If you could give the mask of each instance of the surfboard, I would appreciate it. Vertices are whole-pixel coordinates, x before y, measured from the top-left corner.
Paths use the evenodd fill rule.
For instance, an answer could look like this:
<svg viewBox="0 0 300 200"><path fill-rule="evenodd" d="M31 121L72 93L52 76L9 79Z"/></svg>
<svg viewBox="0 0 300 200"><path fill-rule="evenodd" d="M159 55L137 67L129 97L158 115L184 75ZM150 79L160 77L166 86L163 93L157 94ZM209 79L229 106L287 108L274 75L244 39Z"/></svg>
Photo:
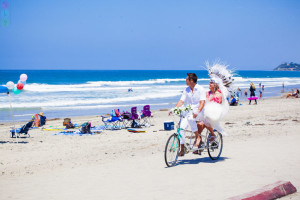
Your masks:
<svg viewBox="0 0 300 200"><path fill-rule="evenodd" d="M38 114L35 115L34 125L35 127L39 127L39 122L40 120Z"/></svg>
<svg viewBox="0 0 300 200"><path fill-rule="evenodd" d="M252 98L248 98L248 100L255 100L259 98L257 97L250 97Z"/></svg>
<svg viewBox="0 0 300 200"><path fill-rule="evenodd" d="M66 128L45 128L41 130L45 131L52 131L63 130Z"/></svg>
<svg viewBox="0 0 300 200"><path fill-rule="evenodd" d="M130 132L138 133L143 132L149 132L147 130L140 128L128 128L127 130Z"/></svg>

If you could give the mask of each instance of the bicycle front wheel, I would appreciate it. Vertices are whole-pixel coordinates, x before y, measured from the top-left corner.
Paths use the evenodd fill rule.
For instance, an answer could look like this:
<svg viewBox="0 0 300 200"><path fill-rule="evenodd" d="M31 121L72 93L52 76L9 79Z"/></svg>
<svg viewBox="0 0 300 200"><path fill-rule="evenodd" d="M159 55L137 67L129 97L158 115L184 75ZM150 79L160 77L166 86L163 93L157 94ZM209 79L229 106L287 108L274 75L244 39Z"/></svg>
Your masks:
<svg viewBox="0 0 300 200"><path fill-rule="evenodd" d="M179 140L178 135L174 134L170 136L166 144L165 149L165 162L168 167L171 167L175 165L177 161L180 148Z"/></svg>
<svg viewBox="0 0 300 200"><path fill-rule="evenodd" d="M210 142L208 142L208 152L209 156L212 160L216 160L219 159L220 156L222 152L223 147L223 143L222 134L217 131L214 131L216 137L215 137L214 141Z"/></svg>

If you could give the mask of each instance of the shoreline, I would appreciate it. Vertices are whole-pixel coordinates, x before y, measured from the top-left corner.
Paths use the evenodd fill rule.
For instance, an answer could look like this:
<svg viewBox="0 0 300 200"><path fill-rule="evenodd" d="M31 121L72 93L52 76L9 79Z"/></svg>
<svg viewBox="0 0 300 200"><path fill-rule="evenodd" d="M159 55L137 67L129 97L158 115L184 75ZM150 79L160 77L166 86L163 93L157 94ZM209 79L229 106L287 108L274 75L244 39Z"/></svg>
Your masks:
<svg viewBox="0 0 300 200"><path fill-rule="evenodd" d="M92 118L101 117L101 115L106 115L110 113L104 113L106 114L92 115L82 115L61 117L53 118L47 118L47 121L51 121L62 120L65 118L77 119L78 118L88 118L86 119ZM282 95L278 96L264 97L262 99L258 99L258 101L260 101L270 99L276 99L283 98L290 92L285 92L283 93L279 93ZM0 122L0 128L1 126L1 125L10 124L12 127L13 123L14 122ZM22 121L15 121L15 124L20 124L20 125L29 121L30 120ZM239 102L243 104L249 100L247 100L245 99L243 95L241 99ZM159 111L165 109L170 109L165 106L159 109L151 110L152 111ZM163 103L165 104L172 105L172 104L176 105L176 102L172 103L168 102L170 103ZM81 124L84 123L83 121ZM47 116L46 113L45 116ZM150 106L151 108L151 103Z"/></svg>

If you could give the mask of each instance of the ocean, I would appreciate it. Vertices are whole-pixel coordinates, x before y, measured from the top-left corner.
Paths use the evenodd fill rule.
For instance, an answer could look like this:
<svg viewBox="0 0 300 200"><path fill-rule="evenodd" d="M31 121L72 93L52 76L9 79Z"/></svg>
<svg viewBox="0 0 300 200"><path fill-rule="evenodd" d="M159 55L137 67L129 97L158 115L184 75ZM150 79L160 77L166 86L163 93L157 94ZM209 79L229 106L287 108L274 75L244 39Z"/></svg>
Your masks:
<svg viewBox="0 0 300 200"><path fill-rule="evenodd" d="M179 99L185 87L186 72L195 72L198 76L198 83L208 90L209 79L207 71L201 70L197 71L175 70L68 70L0 70L0 85L5 86L8 81L18 82L20 75L24 73L28 75L27 82L22 92L17 95L11 93L11 97L14 117L16 121L29 121L34 113L44 112L48 119L53 118L60 118L76 116L99 115L110 113L114 108L118 108L122 111L130 111L130 107L137 106L140 111L143 106L149 104L151 109L172 108ZM300 88L300 72L276 71L236 71L234 77L234 88L248 89L251 81L257 86L256 95L259 96L259 82L266 87L263 93L264 98L275 96L279 96L282 89L282 82L285 86L285 91L290 91L291 89ZM8 95L4 93L0 93L0 122L11 122L12 118ZM128 88L132 88L132 92L128 92ZM241 100L245 99L242 95Z"/></svg>

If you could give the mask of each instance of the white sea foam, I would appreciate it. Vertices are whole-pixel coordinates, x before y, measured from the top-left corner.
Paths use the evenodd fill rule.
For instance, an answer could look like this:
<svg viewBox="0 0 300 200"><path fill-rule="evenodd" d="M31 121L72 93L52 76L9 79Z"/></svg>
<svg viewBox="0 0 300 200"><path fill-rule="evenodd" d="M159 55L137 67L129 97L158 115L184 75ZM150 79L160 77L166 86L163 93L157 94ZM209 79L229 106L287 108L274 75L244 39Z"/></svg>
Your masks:
<svg viewBox="0 0 300 200"><path fill-rule="evenodd" d="M28 83L24 89L25 91L40 92L48 92L46 93L53 92L76 91L97 91L118 90L128 90L129 87L135 89L148 89L154 85L157 84L163 84L172 82L176 82L185 81L185 79L153 79L155 80L137 81L99 81L89 82L82 84L68 84L62 85L40 84L35 83L29 84ZM159 87L163 87L165 86L161 86Z"/></svg>
<svg viewBox="0 0 300 200"><path fill-rule="evenodd" d="M83 84L63 85L38 84L37 83L27 84L23 91L28 91L44 93L57 92L95 91L115 91L113 90L127 91L129 87L130 87L136 90L147 90L154 87L161 88L168 88L166 87L172 88L181 87L178 85L172 85L172 82L182 82L186 79L153 79L155 80L137 81L102 81L88 82ZM252 78L234 77L234 84L240 87L248 87L249 83L253 82L256 84L261 83L269 87L276 87L280 86L283 82L287 85L296 85L300 84L300 78ZM200 84L204 81L208 81L210 79L197 79ZM165 85L158 85L160 84L167 84Z"/></svg>
<svg viewBox="0 0 300 200"><path fill-rule="evenodd" d="M81 106L74 106L56 107L51 107L41 108L44 110L64 110L81 109L93 109L110 108L118 108L131 107L136 106L141 107L139 106L143 106L146 104L138 104L132 103L134 104L107 104L99 105ZM151 103L150 105L152 106L163 105L170 105L170 103Z"/></svg>
<svg viewBox="0 0 300 200"><path fill-rule="evenodd" d="M48 100L41 101L35 102L32 100L29 102L13 102L13 107L16 108L30 107L35 108L33 107L39 108L67 106L82 105L98 104L98 105L110 103L127 102L131 102L143 100L157 99L164 98L174 97L180 95L180 91L174 92L172 89L172 92L158 93L148 93L125 97L105 98L98 98L86 99L88 98L76 99L66 98L62 97L54 99L48 98ZM0 108L6 108L8 104L4 105L2 104L1 103Z"/></svg>
<svg viewBox="0 0 300 200"><path fill-rule="evenodd" d="M26 91L20 95L16 95L12 94L12 103L14 108L25 108L60 109L68 109L71 107L84 109L89 108L105 108L106 105L128 105L132 103L139 103L145 100L151 100L162 99L158 101L164 102L164 99L174 99L175 102L178 96L179 97L186 86L185 83L185 79L152 79L154 80L136 81L101 81L89 82L81 84L65 85L38 84L34 83L28 83L24 89ZM283 81L286 86L300 85L300 78L252 78L234 77L234 87L249 88L249 83L254 82L258 89L258 83L262 83L266 89L274 87L281 87ZM7 95L2 95L0 98L0 109L5 109L9 107ZM198 79L198 83L208 90L208 79ZM129 87L132 88L134 92L127 92Z"/></svg>
<svg viewBox="0 0 300 200"><path fill-rule="evenodd" d="M24 114L16 115L15 113L14 117L27 116L32 116L32 114Z"/></svg>
<svg viewBox="0 0 300 200"><path fill-rule="evenodd" d="M31 84L33 85L28 84L28 88L27 86L24 90L26 91L39 92L43 93L58 92L67 92L86 91L109 91L120 90L127 91L128 89L128 87L92 87L88 85L57 85L37 84ZM152 88L149 86L147 87L133 87L131 88L138 89L147 89Z"/></svg>
<svg viewBox="0 0 300 200"><path fill-rule="evenodd" d="M147 85L160 84L174 82L178 82L185 81L185 79L149 79L151 80L137 81L92 81L86 82L89 84L95 86L116 86L120 85L124 86L141 85Z"/></svg>
<svg viewBox="0 0 300 200"><path fill-rule="evenodd" d="M234 82L262 82L260 83L269 82L279 82L279 83L291 81L293 82L296 81L300 81L300 78L296 77L298 78L290 78L286 77L278 78L253 78L249 77L245 78L241 77L234 77L233 76Z"/></svg>

